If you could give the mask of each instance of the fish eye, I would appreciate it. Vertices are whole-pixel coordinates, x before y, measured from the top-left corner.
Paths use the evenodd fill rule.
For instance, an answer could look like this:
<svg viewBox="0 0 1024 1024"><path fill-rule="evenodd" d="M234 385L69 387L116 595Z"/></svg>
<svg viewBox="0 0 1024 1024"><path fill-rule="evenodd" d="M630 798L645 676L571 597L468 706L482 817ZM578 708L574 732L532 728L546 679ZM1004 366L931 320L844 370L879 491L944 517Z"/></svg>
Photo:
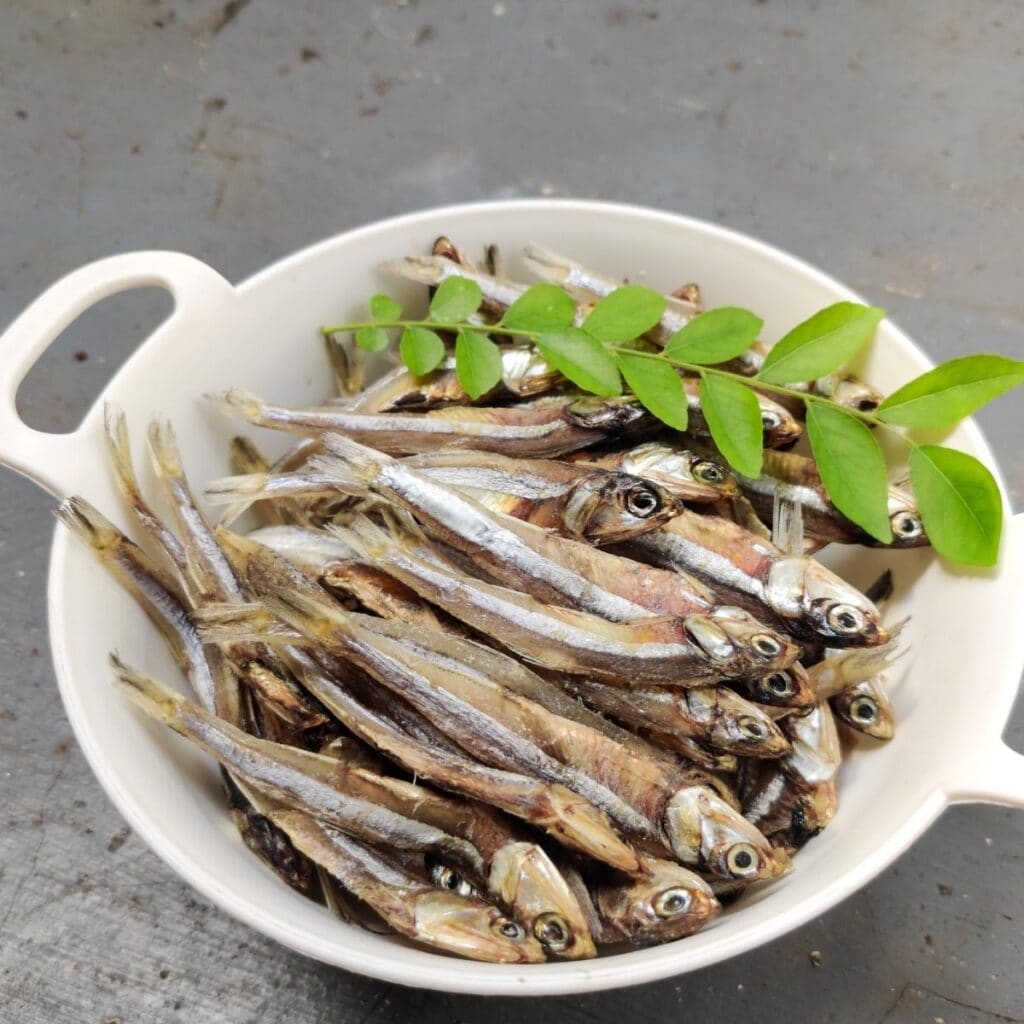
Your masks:
<svg viewBox="0 0 1024 1024"><path fill-rule="evenodd" d="M776 412L772 410L762 410L761 415L761 421L764 428L771 429L775 429L781 426L782 421L780 415Z"/></svg>
<svg viewBox="0 0 1024 1024"><path fill-rule="evenodd" d="M752 643L755 649L758 653L767 657L774 657L779 655L782 651L782 645L777 639L770 635L766 634L758 634L752 638Z"/></svg>
<svg viewBox="0 0 1024 1024"><path fill-rule="evenodd" d="M783 672L778 672L767 677L764 682L768 690L772 693L778 696L787 696L792 695L795 691L795 687L793 681L789 675Z"/></svg>
<svg viewBox="0 0 1024 1024"><path fill-rule="evenodd" d="M692 901L690 893L683 889L670 889L658 894L653 902L655 913L662 918L669 918L677 916L688 911Z"/></svg>
<svg viewBox="0 0 1024 1024"><path fill-rule="evenodd" d="M475 894L475 889L462 875L443 864L436 864L431 868L430 875L431 881L438 887L455 893L461 896L469 897Z"/></svg>
<svg viewBox="0 0 1024 1024"><path fill-rule="evenodd" d="M866 724L870 724L877 720L878 716L878 706L876 701L872 698L868 696L860 696L851 703L849 709L849 713L852 718L857 721Z"/></svg>
<svg viewBox="0 0 1024 1024"><path fill-rule="evenodd" d="M659 511L662 503L658 494L648 487L636 486L626 494L626 507L629 512L637 517L644 518L651 516Z"/></svg>
<svg viewBox="0 0 1024 1024"><path fill-rule="evenodd" d="M715 484L723 482L725 478L725 470L718 464L709 460L702 460L695 464L693 470L693 475L699 480L706 483Z"/></svg>
<svg viewBox="0 0 1024 1024"><path fill-rule="evenodd" d="M753 739L763 739L767 737L768 731L764 723L757 719L749 716L743 716L737 723L740 730L747 737Z"/></svg>
<svg viewBox="0 0 1024 1024"><path fill-rule="evenodd" d="M866 624L865 618L860 610L850 605L836 604L827 612L827 623L836 632L842 634L853 634L863 629Z"/></svg>
<svg viewBox="0 0 1024 1024"><path fill-rule="evenodd" d="M502 937L514 942L520 942L524 940L526 936L524 929L516 922L506 918L501 918L492 926L494 931Z"/></svg>
<svg viewBox="0 0 1024 1024"><path fill-rule="evenodd" d="M893 515L891 519L891 525L894 533L902 537L911 538L919 536L923 533L923 527L920 518L904 510Z"/></svg>
<svg viewBox="0 0 1024 1024"><path fill-rule="evenodd" d="M539 916L534 923L533 930L535 936L546 948L555 952L563 951L568 947L570 940L570 934L567 925L559 915L552 913L546 913Z"/></svg>
<svg viewBox="0 0 1024 1024"><path fill-rule="evenodd" d="M750 843L738 843L729 848L726 857L726 866L732 876L741 878L748 877L756 873L758 869L759 858L756 850Z"/></svg>

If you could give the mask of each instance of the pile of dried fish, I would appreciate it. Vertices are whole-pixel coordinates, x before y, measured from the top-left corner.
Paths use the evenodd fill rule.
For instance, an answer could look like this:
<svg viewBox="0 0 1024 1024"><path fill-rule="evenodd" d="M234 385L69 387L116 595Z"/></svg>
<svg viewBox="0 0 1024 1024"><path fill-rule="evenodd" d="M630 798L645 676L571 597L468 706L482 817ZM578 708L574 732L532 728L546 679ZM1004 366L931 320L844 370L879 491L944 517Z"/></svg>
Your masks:
<svg viewBox="0 0 1024 1024"><path fill-rule="evenodd" d="M897 641L874 602L809 556L826 542L863 543L867 538L829 504L811 459L771 450L759 479L737 478L709 445L696 389L689 389L691 435L671 435L633 401L579 395L533 351L510 343L503 350L504 379L492 394L471 403L447 364L422 379L396 368L363 389L358 352L333 338L329 347L342 394L317 409L287 409L234 390L222 401L249 423L301 436L275 463L243 437L231 443L232 476L212 482L205 493L227 513L212 527L188 482L170 425L153 423L148 445L171 525L148 503L135 474L124 417L108 411L107 434L114 474L143 548L77 496L57 513L138 601L164 636L192 686L190 699L113 657L117 681L137 706L219 761L231 815L244 842L290 885L346 920L474 959L517 963L593 957L602 943L660 943L697 932L748 885L782 876L798 848L828 824L836 810L841 731L888 740L894 726L883 680ZM473 275L486 297L481 315L498 317L522 288L468 264L443 240L430 257L398 261L391 269L434 286L451 272ZM530 250L529 263L590 303L616 285L552 254ZM926 542L911 496L893 488L889 507L899 547ZM766 444L788 447L802 432L793 410L762 399ZM858 404L877 399L868 386L847 376L806 385ZM668 302L665 331L700 307L691 285ZM234 525L247 511L257 528L239 534Z"/></svg>

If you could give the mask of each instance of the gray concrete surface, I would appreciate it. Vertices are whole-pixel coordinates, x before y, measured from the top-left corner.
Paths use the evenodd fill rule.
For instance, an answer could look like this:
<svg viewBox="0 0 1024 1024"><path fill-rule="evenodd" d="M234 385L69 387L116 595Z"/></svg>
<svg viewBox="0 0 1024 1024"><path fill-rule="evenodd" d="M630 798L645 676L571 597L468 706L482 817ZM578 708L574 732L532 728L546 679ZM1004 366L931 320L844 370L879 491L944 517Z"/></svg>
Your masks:
<svg viewBox="0 0 1024 1024"><path fill-rule="evenodd" d="M637 201L716 220L772 241L824 266L883 306L937 358L982 349L1023 355L1024 123L1024 8L1015 3L951 0L944 3L710 2L375 2L203 0L10 0L0 8L0 322L6 323L48 283L90 259L131 248L174 247L201 256L233 280L329 233L388 214L451 201L499 196L574 195ZM123 1022L522 1021L988 1022L1024 1019L1024 815L982 806L952 810L885 876L818 921L754 953L693 975L624 992L528 1003L442 996L382 985L294 956L229 919L190 892L127 830L89 774L63 716L47 655L43 583L53 503L33 486L4 471L0 486L0 1020L27 1024ZM68 429L127 353L166 310L165 299L145 293L106 302L81 320L34 370L19 396L26 418L45 429ZM1024 484L1022 403L1009 398L981 415L1019 504ZM1018 708L1006 738L1024 747L1024 717Z"/></svg>

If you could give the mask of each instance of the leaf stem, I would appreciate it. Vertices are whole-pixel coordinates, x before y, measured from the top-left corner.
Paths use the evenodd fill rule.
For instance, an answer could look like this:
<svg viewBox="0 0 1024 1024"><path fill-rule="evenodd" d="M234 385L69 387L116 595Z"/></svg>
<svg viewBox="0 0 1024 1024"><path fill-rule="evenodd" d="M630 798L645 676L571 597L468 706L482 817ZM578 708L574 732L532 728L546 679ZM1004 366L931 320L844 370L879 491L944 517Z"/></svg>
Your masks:
<svg viewBox="0 0 1024 1024"><path fill-rule="evenodd" d="M728 371L712 365L697 364L670 358L662 351L648 351L623 345L606 343L605 348L612 352L647 358L664 362L702 378L708 374L726 378L755 389L791 397L806 404L817 403L832 405L836 404L829 398L786 386L762 381L758 378ZM522 337L535 345L541 333L509 328L490 324L450 323L423 319L419 320L372 321L322 326L319 331L325 336L336 333L352 332L371 327L390 329L422 328L453 333L461 331ZM867 411L843 407L846 413L903 440L913 450L919 446L906 433Z"/></svg>

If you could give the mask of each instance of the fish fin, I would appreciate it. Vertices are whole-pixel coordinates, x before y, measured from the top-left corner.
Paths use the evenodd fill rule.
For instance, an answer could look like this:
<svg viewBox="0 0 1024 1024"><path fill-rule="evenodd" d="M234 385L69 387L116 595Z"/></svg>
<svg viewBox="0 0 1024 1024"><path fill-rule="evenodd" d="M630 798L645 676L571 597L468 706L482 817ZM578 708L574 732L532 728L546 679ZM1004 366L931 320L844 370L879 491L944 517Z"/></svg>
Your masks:
<svg viewBox="0 0 1024 1024"><path fill-rule="evenodd" d="M791 555L803 555L804 529L802 507L796 502L783 498L776 492L773 505L773 520L772 542L785 553Z"/></svg>
<svg viewBox="0 0 1024 1024"><path fill-rule="evenodd" d="M258 447L251 439L243 435L237 435L229 442L229 461L233 475L240 475L254 473L265 473L270 471L271 461Z"/></svg>
<svg viewBox="0 0 1024 1024"><path fill-rule="evenodd" d="M451 273L452 261L441 256L432 255L430 256L415 256L386 261L380 265L380 269L395 276L423 284L432 285L439 284L447 274Z"/></svg>
<svg viewBox="0 0 1024 1024"><path fill-rule="evenodd" d="M82 497L75 495L65 500L55 511L56 518L91 547L99 551L104 551L114 547L122 534L107 518Z"/></svg>

